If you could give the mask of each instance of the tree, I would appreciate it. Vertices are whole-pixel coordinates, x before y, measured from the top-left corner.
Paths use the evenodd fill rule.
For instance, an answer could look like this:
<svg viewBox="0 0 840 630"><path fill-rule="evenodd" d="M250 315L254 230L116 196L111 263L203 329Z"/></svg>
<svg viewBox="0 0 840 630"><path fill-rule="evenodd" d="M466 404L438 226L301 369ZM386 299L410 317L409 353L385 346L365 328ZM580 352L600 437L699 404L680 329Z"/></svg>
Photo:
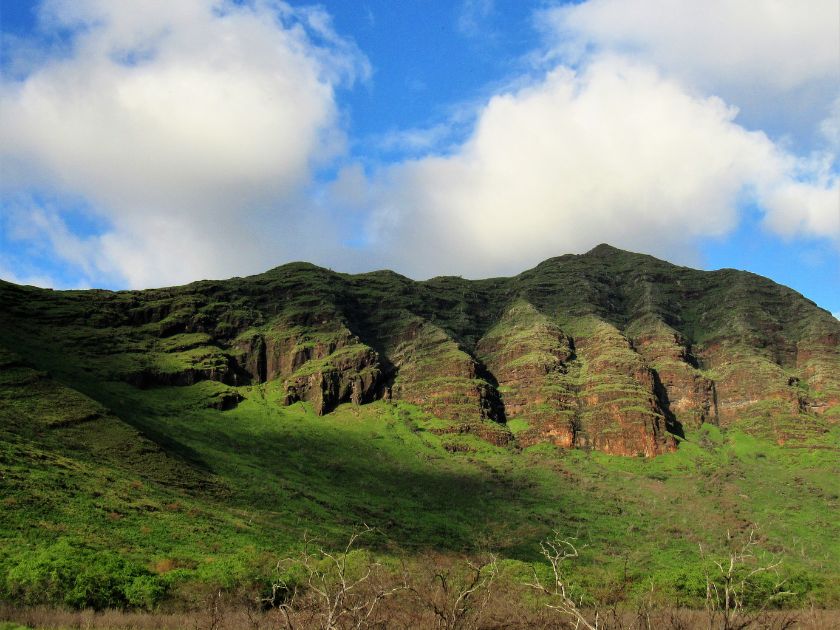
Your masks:
<svg viewBox="0 0 840 630"><path fill-rule="evenodd" d="M559 533L555 532L554 537L540 542L541 552L548 562L553 573L550 581L542 580L535 568L533 582L527 584L548 598L546 606L566 617L574 624L574 628L584 628L588 630L600 630L600 620L597 610L591 623L580 610L580 601L576 602L571 595L568 579L565 573L565 565L570 559L579 557L579 552L572 539L561 538Z"/></svg>
<svg viewBox="0 0 840 630"><path fill-rule="evenodd" d="M339 628L360 629L370 627L378 607L383 600L409 588L404 576L401 582L379 579L381 566L378 562L365 562L363 567L351 566L351 556L360 538L375 533L376 529L366 526L354 531L342 551L333 553L307 539L298 560L281 560L277 566L279 578L272 584L271 595L262 601L278 608L282 613L285 626L288 630L299 628L318 628L322 630L335 630ZM302 579L293 577L296 572Z"/></svg>
<svg viewBox="0 0 840 630"><path fill-rule="evenodd" d="M492 586L499 573L496 556L492 554L484 554L476 560L467 560L465 568L436 565L430 579L412 580L411 591L422 605L434 615L435 627L445 630L461 630L480 627L483 615L493 593Z"/></svg>
<svg viewBox="0 0 840 630"><path fill-rule="evenodd" d="M742 630L757 623L770 604L795 594L783 588L787 580L779 578L778 568L782 563L781 558L773 558L759 553L759 544L757 538L757 527L753 527L745 540L740 542L727 531L728 556L720 558L708 557L701 544L700 549L701 558L705 560L706 604L710 628L720 628L724 630ZM769 588L757 586L759 576L776 576ZM746 610L748 604L751 610Z"/></svg>

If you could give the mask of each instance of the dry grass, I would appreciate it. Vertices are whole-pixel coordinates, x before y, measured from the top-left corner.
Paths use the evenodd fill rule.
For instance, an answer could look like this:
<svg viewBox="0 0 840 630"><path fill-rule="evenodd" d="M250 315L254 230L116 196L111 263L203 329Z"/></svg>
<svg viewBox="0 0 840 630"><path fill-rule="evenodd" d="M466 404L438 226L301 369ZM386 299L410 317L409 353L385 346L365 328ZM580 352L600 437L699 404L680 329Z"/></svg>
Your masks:
<svg viewBox="0 0 840 630"><path fill-rule="evenodd" d="M0 629L3 621L19 624L28 628L66 630L259 630L290 628L313 629L322 627L316 610L303 608L293 611L288 620L278 609L265 611L222 598L200 611L176 613L147 613L112 610L96 612L90 610L70 611L44 607L22 609L10 606L0 607ZM453 628L464 630L487 630L496 629L527 630L569 629L574 627L547 609L526 609L513 594L495 593L479 616L467 618ZM704 610L666 609L651 611L626 611L601 613L598 627L608 630L715 630L719 625L710 625L708 615ZM448 627L413 594L407 593L390 600L379 608L377 614L361 627L402 630ZM840 627L840 610L815 610L775 611L763 614L744 627L754 630L833 630ZM335 630L353 627L342 623Z"/></svg>

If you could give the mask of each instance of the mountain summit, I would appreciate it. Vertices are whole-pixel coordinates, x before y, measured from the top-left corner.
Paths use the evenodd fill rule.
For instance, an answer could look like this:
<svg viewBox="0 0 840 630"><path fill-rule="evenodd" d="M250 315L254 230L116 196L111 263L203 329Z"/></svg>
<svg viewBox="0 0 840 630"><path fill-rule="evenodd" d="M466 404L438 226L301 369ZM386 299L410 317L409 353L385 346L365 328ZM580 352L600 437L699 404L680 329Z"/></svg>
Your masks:
<svg viewBox="0 0 840 630"><path fill-rule="evenodd" d="M532 445L543 441L569 448L591 448L613 454L653 456L676 448L680 439L706 423L723 426L737 425L783 442L813 433L840 418L840 322L794 291L755 274L733 270L697 271L601 244L585 254L552 258L514 277L478 280L444 277L418 282L387 271L348 276L304 263L289 264L256 276L142 291L53 291L0 283L0 343L6 355L96 399L96 383L119 382L142 389L212 383L201 390L207 405L229 410L264 384L279 390L279 404L309 403L318 414L328 414L343 402L361 405L380 399L406 402L443 421L439 432L470 433L496 444Z"/></svg>

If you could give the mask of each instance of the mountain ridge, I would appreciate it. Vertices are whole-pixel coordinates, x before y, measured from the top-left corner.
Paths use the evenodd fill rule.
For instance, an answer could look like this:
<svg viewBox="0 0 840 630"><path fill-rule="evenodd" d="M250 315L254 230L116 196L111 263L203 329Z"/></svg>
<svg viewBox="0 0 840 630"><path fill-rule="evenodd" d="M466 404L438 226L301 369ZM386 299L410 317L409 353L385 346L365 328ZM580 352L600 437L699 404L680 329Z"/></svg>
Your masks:
<svg viewBox="0 0 840 630"><path fill-rule="evenodd" d="M469 282L486 282L498 280L512 280L548 264L590 256L605 257L609 255L622 254L643 258L676 268L708 274L731 273L746 274L769 282L794 293L833 318L833 313L798 291L760 274L748 270L729 267L709 270L701 270L689 266L677 264L649 254L620 249L607 243L601 243L580 254L564 254L548 258L538 263L532 268L511 276L493 276L486 278L465 278L459 275L448 275L434 276L420 281L393 270L385 268L355 273L342 272L306 261L290 261L258 273L244 276L233 276L226 278L206 278L178 285L172 285L139 289L108 289L95 287L59 289L28 284L19 284L0 278L0 283L4 284L60 293L75 292L132 293L178 289L206 283L225 282L258 278L270 275L275 272L296 268L301 268L323 271L345 277L359 277L383 275L395 277L413 283L427 283L448 279L453 279Z"/></svg>
<svg viewBox="0 0 840 630"><path fill-rule="evenodd" d="M727 425L745 421L783 441L835 421L840 401L840 322L798 293L761 276L735 270L699 271L601 244L584 254L553 257L515 276L472 280L445 275L418 282L388 270L348 275L303 262L290 263L251 277L199 281L182 286L138 291L52 291L1 284L0 344L25 357L28 343L44 343L43 325L75 331L66 338L46 342L88 372L84 379L119 380L139 388L183 386L206 380L219 384L215 404L228 409L249 394L240 388L272 381L282 390L282 403L307 402L321 415L346 402L405 401L451 423L449 432L473 433L495 444L549 442L566 447L593 448L614 454L651 456L674 449L682 436L704 423ZM76 376L59 368L57 374L72 386ZM515 436L509 427L512 419L521 427ZM40 364L56 363L42 352Z"/></svg>

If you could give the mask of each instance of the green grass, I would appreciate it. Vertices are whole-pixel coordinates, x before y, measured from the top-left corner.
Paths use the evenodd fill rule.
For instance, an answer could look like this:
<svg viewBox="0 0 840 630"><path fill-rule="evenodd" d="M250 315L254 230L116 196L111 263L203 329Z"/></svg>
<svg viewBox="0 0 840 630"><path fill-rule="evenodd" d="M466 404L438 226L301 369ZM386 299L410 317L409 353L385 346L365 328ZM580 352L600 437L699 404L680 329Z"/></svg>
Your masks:
<svg viewBox="0 0 840 630"><path fill-rule="evenodd" d="M63 557L67 565L120 566L133 599L121 594L113 602L143 606L143 599L175 593L192 582L230 586L264 580L276 559L299 547L306 532L338 547L353 528L364 522L383 531L376 553L418 555L429 547L455 554L489 546L504 558L526 563L538 560L538 541L557 530L588 545L575 574L582 589L594 590L605 577L618 575L626 557L632 560L634 583L641 589L648 577L678 589L674 566L697 567L699 544L721 551L726 534L759 523L765 550L784 556L786 570L810 577L818 601L837 603L840 529L834 517L840 507L840 461L832 447L840 439L837 429L805 448L785 448L735 430L724 433L708 425L673 453L649 459L611 457L596 452L564 451L543 444L519 451L495 446L468 435L439 435L432 431L448 424L406 404L343 405L333 413L319 418L306 403L283 407L276 403L282 392L273 383L240 389L246 401L224 413L200 406L212 384L142 391L112 382L100 399L129 425L108 417L80 425L32 431L4 415L0 469L5 488L0 528L4 542L0 560L8 586L38 575L40 558ZM142 441L128 425L134 426L178 456L173 461ZM469 448L449 453L447 444L461 444ZM18 399L18 408L38 410Z"/></svg>

